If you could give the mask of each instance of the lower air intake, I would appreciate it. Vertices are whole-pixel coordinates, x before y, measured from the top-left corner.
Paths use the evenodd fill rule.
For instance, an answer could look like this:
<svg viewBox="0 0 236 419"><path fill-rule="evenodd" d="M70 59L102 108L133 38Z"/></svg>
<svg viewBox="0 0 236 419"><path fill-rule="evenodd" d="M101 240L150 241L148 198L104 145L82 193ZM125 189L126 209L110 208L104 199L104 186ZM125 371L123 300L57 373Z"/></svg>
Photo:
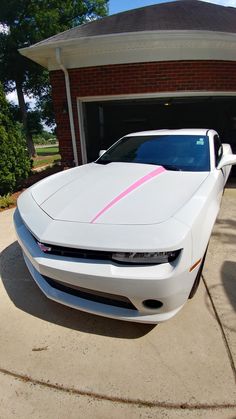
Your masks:
<svg viewBox="0 0 236 419"><path fill-rule="evenodd" d="M66 293L72 295L91 301L112 306L133 310L137 310L135 306L131 302L129 299L123 296L111 294L89 289L84 288L69 284L43 276L44 280L52 287L56 289Z"/></svg>

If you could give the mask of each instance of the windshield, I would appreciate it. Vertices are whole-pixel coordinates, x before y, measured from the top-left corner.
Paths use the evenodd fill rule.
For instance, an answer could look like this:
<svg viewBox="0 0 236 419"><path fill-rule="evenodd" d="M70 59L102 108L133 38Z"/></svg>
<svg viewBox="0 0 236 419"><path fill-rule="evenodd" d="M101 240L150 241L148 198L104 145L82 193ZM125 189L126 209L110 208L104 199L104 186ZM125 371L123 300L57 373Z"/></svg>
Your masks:
<svg viewBox="0 0 236 419"><path fill-rule="evenodd" d="M208 137L203 135L147 135L145 136L130 136L124 137L108 149L96 162L99 164L107 164L117 162L136 163L160 165L169 170L194 171L209 171L210 169L209 144Z"/></svg>

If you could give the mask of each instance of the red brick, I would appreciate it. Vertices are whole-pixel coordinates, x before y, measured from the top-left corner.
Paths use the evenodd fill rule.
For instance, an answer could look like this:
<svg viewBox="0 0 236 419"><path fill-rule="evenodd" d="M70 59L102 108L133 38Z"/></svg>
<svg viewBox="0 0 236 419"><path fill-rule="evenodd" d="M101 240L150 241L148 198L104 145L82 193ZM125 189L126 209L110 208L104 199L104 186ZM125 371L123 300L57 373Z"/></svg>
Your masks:
<svg viewBox="0 0 236 419"><path fill-rule="evenodd" d="M236 62L228 61L171 61L167 62L137 63L102 66L76 69L69 70L73 107L78 153L81 162L81 155L78 117L76 99L78 97L111 95L143 93L185 91L236 91ZM66 103L66 93L64 79L64 75L62 71L52 71L50 74L55 114L57 123L57 130L63 162L72 163L73 157L71 141L69 118L68 115L62 112L64 104Z"/></svg>

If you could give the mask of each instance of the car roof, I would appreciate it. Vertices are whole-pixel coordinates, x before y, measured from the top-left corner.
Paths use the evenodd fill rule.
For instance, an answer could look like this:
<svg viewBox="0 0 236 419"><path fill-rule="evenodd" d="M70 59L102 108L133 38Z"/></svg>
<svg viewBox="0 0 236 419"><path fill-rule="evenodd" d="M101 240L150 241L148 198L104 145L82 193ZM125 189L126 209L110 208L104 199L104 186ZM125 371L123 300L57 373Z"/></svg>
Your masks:
<svg viewBox="0 0 236 419"><path fill-rule="evenodd" d="M163 129L161 130L153 130L137 132L131 133L126 135L126 137L129 136L134 136L163 135L204 135L204 136L208 134L209 129Z"/></svg>

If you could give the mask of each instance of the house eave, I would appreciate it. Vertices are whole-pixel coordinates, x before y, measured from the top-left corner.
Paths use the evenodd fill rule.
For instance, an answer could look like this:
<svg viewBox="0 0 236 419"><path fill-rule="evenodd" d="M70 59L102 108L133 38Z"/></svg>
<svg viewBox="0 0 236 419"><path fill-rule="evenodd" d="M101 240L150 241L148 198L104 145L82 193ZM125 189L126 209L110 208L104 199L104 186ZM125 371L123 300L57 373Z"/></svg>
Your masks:
<svg viewBox="0 0 236 419"><path fill-rule="evenodd" d="M69 69L114 64L162 61L197 60L219 60L236 61L236 34L232 33L205 31L191 31L181 30L175 31L155 31L137 32L96 36L69 40L53 41L46 43L40 43L30 47L19 50L21 54L47 68L51 71L60 69L59 68L55 55L55 49L60 47L65 66Z"/></svg>

